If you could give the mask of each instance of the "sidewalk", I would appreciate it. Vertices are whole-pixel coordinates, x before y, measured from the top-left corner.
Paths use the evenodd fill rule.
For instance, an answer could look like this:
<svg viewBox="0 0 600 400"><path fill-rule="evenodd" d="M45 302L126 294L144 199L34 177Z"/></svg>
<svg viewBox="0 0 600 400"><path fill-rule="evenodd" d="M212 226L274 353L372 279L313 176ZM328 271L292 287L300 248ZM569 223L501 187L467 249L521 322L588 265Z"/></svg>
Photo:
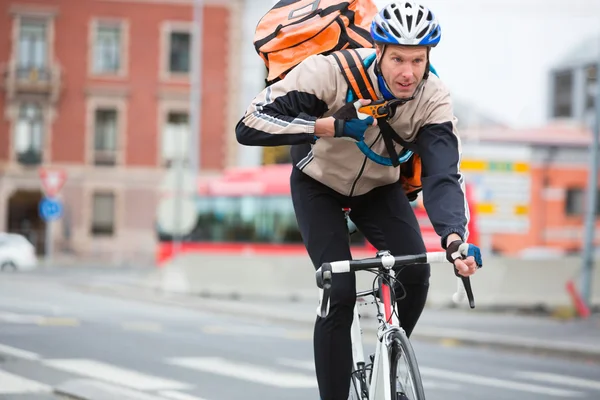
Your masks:
<svg viewBox="0 0 600 400"><path fill-rule="evenodd" d="M560 320L548 317L517 315L513 313L506 313L464 309L443 309L426 307L412 337L413 339L501 349L581 359L600 363L600 315L596 314L585 320L578 319ZM169 305L239 316L238 317L299 324L311 329L316 316L317 300L283 301L279 299L250 301L246 299L239 300L178 293L174 291L168 291L149 285L150 281L130 276L126 279L115 278L77 284L83 290ZM363 315L363 327L365 332L372 332L375 327L375 322L371 313L367 311Z"/></svg>

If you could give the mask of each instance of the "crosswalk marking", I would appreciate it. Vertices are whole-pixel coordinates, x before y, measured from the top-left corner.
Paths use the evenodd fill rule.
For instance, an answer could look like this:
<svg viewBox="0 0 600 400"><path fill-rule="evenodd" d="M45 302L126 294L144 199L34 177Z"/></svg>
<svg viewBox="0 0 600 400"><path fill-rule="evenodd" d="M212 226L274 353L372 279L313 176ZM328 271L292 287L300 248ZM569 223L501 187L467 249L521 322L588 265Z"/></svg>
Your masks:
<svg viewBox="0 0 600 400"><path fill-rule="evenodd" d="M91 379L74 379L62 383L54 389L54 393L70 399L106 399L153 400L167 400L163 397L160 397L150 393L140 391L109 383Z"/></svg>
<svg viewBox="0 0 600 400"><path fill-rule="evenodd" d="M0 311L0 322L12 323L17 324L39 324L44 318L43 316L30 314L22 314L17 313Z"/></svg>
<svg viewBox="0 0 600 400"><path fill-rule="evenodd" d="M312 361L306 361L290 359L285 358L277 359L277 363L281 365L296 368L304 369L310 371L314 371L315 367L314 366L314 362Z"/></svg>
<svg viewBox="0 0 600 400"><path fill-rule="evenodd" d="M48 392L52 389L47 385L31 380L0 370L0 394L18 394L31 393Z"/></svg>
<svg viewBox="0 0 600 400"><path fill-rule="evenodd" d="M296 368L302 369L315 372L314 362L310 361L306 361L283 358L277 360L277 363L281 365ZM423 385L425 389L436 390L458 390L463 386L455 383L450 383L435 381L431 381L424 379L423 381Z"/></svg>
<svg viewBox="0 0 600 400"><path fill-rule="evenodd" d="M422 383L423 383L423 388L427 390L438 390L442 391L445 390L460 391L463 386L459 384L453 383L442 382L434 381L436 382L430 381L429 381L425 379Z"/></svg>
<svg viewBox="0 0 600 400"><path fill-rule="evenodd" d="M0 344L0 353L3 354L9 355L23 359L32 360L38 360L41 358L38 354L28 351L9 346Z"/></svg>
<svg viewBox="0 0 600 400"><path fill-rule="evenodd" d="M248 364L235 362L216 357L184 358L173 358L166 360L170 364L175 365L236 378L267 385L285 388L312 388L316 387L316 377L293 373L285 373L275 370Z"/></svg>
<svg viewBox="0 0 600 400"><path fill-rule="evenodd" d="M103 363L98 361L86 359L56 359L52 360L44 360L43 364L72 373L139 390L153 390L170 389L179 390L191 388L189 384L145 374L139 372L118 367Z"/></svg>
<svg viewBox="0 0 600 400"><path fill-rule="evenodd" d="M138 321L128 322L120 324L124 330L135 331L157 332L161 332L163 328L161 324L153 322Z"/></svg>
<svg viewBox="0 0 600 400"><path fill-rule="evenodd" d="M177 400L205 400L205 399L190 395L186 393L179 392L173 391L162 391L158 393L161 397L166 397L170 399Z"/></svg>
<svg viewBox="0 0 600 400"><path fill-rule="evenodd" d="M514 374L521 378L522 378L557 384L595 390L600 390L600 382L592 380L575 377L556 374L526 371L520 371Z"/></svg>
<svg viewBox="0 0 600 400"><path fill-rule="evenodd" d="M583 394L579 392L529 384L481 376L468 373L459 373L445 370L426 367L419 367L421 374L425 376L432 376L441 378L445 378L450 380L464 382L469 384L489 386L526 392L542 394L550 396L565 397L581 397Z"/></svg>

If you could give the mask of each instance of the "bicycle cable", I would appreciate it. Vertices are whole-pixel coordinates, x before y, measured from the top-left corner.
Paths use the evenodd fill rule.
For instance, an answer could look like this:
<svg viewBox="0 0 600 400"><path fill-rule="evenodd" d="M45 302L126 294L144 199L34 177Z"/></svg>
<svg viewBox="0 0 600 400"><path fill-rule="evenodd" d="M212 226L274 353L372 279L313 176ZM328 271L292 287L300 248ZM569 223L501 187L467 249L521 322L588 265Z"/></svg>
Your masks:
<svg viewBox="0 0 600 400"><path fill-rule="evenodd" d="M381 277L387 283L390 288L390 302L393 296L395 303L406 298L407 293L405 288L401 281L397 279L395 275L401 272L405 267L398 271L392 276L388 280L388 277L384 277L378 272L367 270L375 275L372 285L372 289L374 294L378 292L376 285L377 278ZM392 313L386 322L390 323L393 315L395 314L399 321L400 319L396 305L392 309ZM403 294L401 298L396 298L396 294L395 285L391 281L398 284L398 285L402 290ZM378 296L379 294L375 295Z"/></svg>

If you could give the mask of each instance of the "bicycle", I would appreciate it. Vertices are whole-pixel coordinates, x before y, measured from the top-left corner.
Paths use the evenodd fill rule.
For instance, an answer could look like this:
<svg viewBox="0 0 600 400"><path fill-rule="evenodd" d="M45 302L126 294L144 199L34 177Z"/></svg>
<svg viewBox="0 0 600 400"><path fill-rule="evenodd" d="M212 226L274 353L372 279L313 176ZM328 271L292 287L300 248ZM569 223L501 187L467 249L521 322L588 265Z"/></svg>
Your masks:
<svg viewBox="0 0 600 400"><path fill-rule="evenodd" d="M430 252L416 255L394 256L388 251L379 251L374 258L338 261L322 264L316 272L316 279L320 295L318 313L323 319L329 313L329 303L333 274L363 271L370 271L376 275L377 287L371 290L357 292L357 302L354 308L354 317L351 329L352 355L353 365L351 379L349 400L424 400L425 396L416 356L408 338L402 328L394 306L393 283L396 279L394 274L401 268L412 264L435 263L448 263L445 252ZM370 364L365 363L358 299L369 295L373 296L372 304L376 304L378 325L377 332L377 342L374 355L370 355ZM460 302L467 296L471 308L475 307L470 281L468 277L459 277L457 291L452 297L454 302ZM403 359L407 362L406 378L398 366ZM468 245L461 248L460 252L466 257Z"/></svg>

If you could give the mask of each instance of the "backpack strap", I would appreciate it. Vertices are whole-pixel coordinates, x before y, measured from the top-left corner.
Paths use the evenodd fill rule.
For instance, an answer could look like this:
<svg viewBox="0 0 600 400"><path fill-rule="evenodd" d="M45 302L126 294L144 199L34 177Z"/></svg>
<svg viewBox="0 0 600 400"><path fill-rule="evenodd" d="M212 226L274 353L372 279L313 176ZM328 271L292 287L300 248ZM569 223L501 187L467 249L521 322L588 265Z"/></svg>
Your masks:
<svg viewBox="0 0 600 400"><path fill-rule="evenodd" d="M336 60L349 87L358 98L376 100L377 96L372 82L367 72L363 61L358 53L355 49L346 49L332 53L335 60Z"/></svg>
<svg viewBox="0 0 600 400"><path fill-rule="evenodd" d="M358 98L376 100L377 96L372 82L367 72L367 67L363 60L355 49L346 49L331 53L339 66L351 92ZM392 166L397 167L401 164L393 142L395 141L405 147L408 143L401 139L389 124L385 118L379 118L378 122L385 146L389 156ZM365 60L370 65L371 60Z"/></svg>

